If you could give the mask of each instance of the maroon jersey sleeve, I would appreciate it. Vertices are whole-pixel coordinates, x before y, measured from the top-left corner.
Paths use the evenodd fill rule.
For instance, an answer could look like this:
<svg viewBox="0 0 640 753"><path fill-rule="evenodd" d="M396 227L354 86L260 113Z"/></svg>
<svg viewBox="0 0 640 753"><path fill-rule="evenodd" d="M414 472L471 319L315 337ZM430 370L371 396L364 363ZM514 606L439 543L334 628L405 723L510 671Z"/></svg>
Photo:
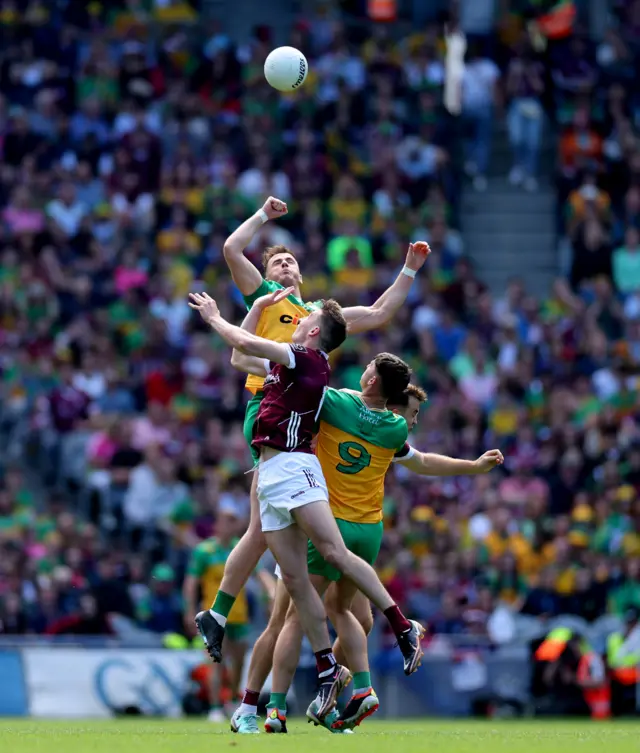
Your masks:
<svg viewBox="0 0 640 753"><path fill-rule="evenodd" d="M393 458L393 462L405 461L412 457L415 454L415 450L406 441L402 448L396 452Z"/></svg>
<svg viewBox="0 0 640 753"><path fill-rule="evenodd" d="M254 430L253 446L266 446L286 452L311 452L311 443L315 427L316 418L319 412L329 380L330 370L327 356L320 351L307 349L301 345L290 345L291 360L288 365L269 363L269 372L264 383L264 396L260 406Z"/></svg>
<svg viewBox="0 0 640 753"><path fill-rule="evenodd" d="M296 359L296 353L300 354L303 353L311 353L308 349L303 346L292 344L287 344L287 348L289 353L289 360L288 364L281 364L265 359L265 367L268 375L276 366L283 366L288 369L295 369L297 364Z"/></svg>

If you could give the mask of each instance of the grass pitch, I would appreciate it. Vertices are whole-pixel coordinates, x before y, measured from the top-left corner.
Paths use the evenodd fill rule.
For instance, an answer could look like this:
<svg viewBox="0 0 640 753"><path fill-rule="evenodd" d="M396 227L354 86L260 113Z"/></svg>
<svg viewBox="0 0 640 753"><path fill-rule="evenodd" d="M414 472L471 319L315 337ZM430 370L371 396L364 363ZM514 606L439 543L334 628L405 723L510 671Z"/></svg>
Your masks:
<svg viewBox="0 0 640 753"><path fill-rule="evenodd" d="M295 753L310 753L347 750L351 753L509 753L638 753L640 747L638 722L503 721L367 721L352 736L334 735L300 721L292 721L288 735L238 736L229 732L227 725L214 725L205 721L161 720L56 721L25 719L0 720L0 752L5 753L186 753L193 750L208 753L243 753L250 751L291 751Z"/></svg>

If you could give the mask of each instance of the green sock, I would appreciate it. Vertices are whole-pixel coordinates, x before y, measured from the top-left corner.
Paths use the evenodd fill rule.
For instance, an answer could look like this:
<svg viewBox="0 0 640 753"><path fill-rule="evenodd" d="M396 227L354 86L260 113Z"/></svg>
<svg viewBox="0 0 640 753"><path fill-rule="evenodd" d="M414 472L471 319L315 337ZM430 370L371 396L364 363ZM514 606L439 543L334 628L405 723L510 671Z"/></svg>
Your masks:
<svg viewBox="0 0 640 753"><path fill-rule="evenodd" d="M354 673L353 680L353 685L355 691L360 690L367 689L371 688L371 681L370 672L360 672Z"/></svg>
<svg viewBox="0 0 640 753"><path fill-rule="evenodd" d="M212 610L226 618L229 614L235 603L236 597L228 594L220 590L217 593L214 602L212 606Z"/></svg>
<svg viewBox="0 0 640 753"><path fill-rule="evenodd" d="M286 714L287 709L286 700L286 693L273 693L273 691L270 695L269 708L275 708L282 712Z"/></svg>

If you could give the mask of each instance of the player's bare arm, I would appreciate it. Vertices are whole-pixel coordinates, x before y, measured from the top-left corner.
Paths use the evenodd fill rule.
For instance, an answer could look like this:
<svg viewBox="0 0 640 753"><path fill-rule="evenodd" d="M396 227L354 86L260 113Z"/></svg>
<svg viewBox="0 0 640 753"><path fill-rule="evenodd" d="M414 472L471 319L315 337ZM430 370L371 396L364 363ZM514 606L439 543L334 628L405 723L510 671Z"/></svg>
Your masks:
<svg viewBox="0 0 640 753"><path fill-rule="evenodd" d="M416 274L422 267L431 251L429 244L423 241L410 244L404 267L392 285L370 306L347 307L342 310L347 323L349 334L355 334L379 328L388 323L400 309L404 303L410 290Z"/></svg>
<svg viewBox="0 0 640 753"><path fill-rule="evenodd" d="M277 304L295 291L293 287L288 287L271 293L256 299L241 325L241 329L251 334L255 334L260 317L263 311L268 307ZM232 367L242 372L261 377L266 377L267 373L264 360L254 356L245 355L234 348L232 352L231 361Z"/></svg>
<svg viewBox="0 0 640 753"><path fill-rule="evenodd" d="M458 459L432 453L424 453L414 450L404 458L398 458L397 461L418 475L435 476L477 475L487 473L504 462L504 458L500 450L494 449L486 452L475 460Z"/></svg>
<svg viewBox="0 0 640 753"><path fill-rule="evenodd" d="M220 335L227 344L244 355L255 356L287 366L291 364L292 353L289 345L270 341L245 331L241 328L228 322L222 317L215 301L207 293L191 293L189 297L189 306L193 309L198 311L205 322Z"/></svg>
<svg viewBox="0 0 640 753"><path fill-rule="evenodd" d="M243 295L248 296L253 294L260 286L263 280L262 275L252 262L245 257L244 251L263 224L268 221L286 215L288 210L285 202L273 197L269 197L258 211L238 227L229 237L225 243L223 249L224 256L234 281Z"/></svg>
<svg viewBox="0 0 640 753"><path fill-rule="evenodd" d="M243 373L263 378L267 377L267 371L264 359L254 356L246 355L234 348L230 362L233 368Z"/></svg>

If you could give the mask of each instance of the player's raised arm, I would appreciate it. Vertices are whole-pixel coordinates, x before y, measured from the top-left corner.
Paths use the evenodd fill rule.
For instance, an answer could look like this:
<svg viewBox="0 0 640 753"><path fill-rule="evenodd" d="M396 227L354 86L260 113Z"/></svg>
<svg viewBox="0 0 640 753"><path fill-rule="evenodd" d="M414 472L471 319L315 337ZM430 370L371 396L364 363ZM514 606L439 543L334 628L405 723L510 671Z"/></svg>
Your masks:
<svg viewBox="0 0 640 753"><path fill-rule="evenodd" d="M267 377L267 366L264 359L254 356L246 355L234 348L231 356L230 363L233 368L241 372L263 378Z"/></svg>
<svg viewBox="0 0 640 753"><path fill-rule="evenodd" d="M288 210L285 203L273 197L269 197L261 209L240 225L229 237L225 243L223 249L224 256L234 281L244 296L250 296L259 288L263 280L261 273L252 262L245 257L244 251L262 225L269 220L286 215Z"/></svg>
<svg viewBox="0 0 640 753"><path fill-rule="evenodd" d="M405 455L397 455L394 460L402 464L416 474L427 476L437 476L476 475L486 473L504 462L503 454L498 449L490 450L474 461L453 458L432 453L423 453L407 446L407 451Z"/></svg>
<svg viewBox="0 0 640 753"><path fill-rule="evenodd" d="M354 334L379 328L389 322L402 307L410 290L416 274L423 266L430 252L429 245L423 241L410 244L404 267L394 282L380 297L375 303L368 307L362 306L344 308L343 313L348 325L348 334Z"/></svg>
<svg viewBox="0 0 640 753"><path fill-rule="evenodd" d="M199 312L204 321L222 337L228 345L245 355L258 357L276 363L292 367L295 361L291 347L287 344L277 343L261 338L227 322L221 315L216 303L207 293L190 293L189 307Z"/></svg>
<svg viewBox="0 0 640 753"><path fill-rule="evenodd" d="M241 329L251 334L255 334L258 322L264 309L283 300L293 292L293 287L276 290L269 294L256 299L241 325ZM265 377L267 373L266 365L264 359L254 356L247 355L234 348L231 357L231 365L237 370L260 377Z"/></svg>

